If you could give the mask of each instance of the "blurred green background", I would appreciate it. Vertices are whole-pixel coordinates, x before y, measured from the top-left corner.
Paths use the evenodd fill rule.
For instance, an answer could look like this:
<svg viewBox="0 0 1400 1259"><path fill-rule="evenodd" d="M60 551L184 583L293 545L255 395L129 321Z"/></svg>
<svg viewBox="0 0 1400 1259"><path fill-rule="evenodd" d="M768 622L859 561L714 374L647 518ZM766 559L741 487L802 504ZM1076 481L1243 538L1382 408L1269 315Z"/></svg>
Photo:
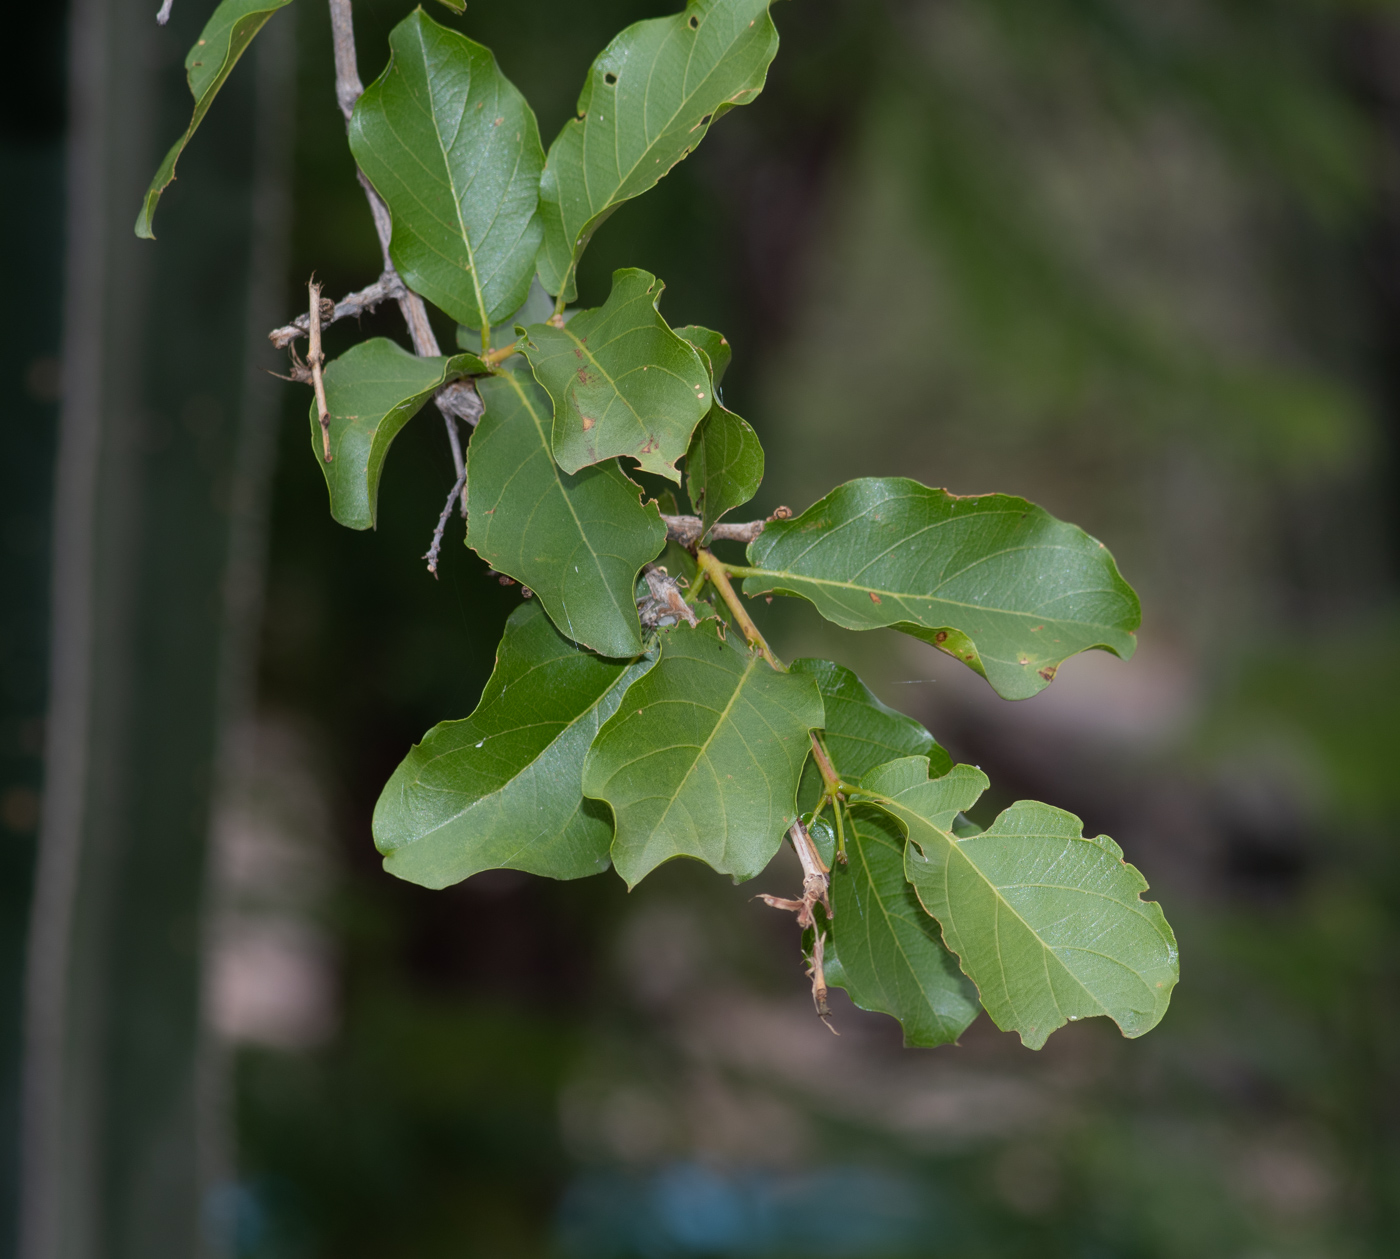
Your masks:
<svg viewBox="0 0 1400 1259"><path fill-rule="evenodd" d="M1037 1055L981 1018L957 1048L903 1051L897 1025L834 996L836 1038L812 1017L792 922L749 898L795 884L787 859L739 889L691 862L669 865L630 895L612 874L565 885L499 871L435 894L385 876L368 835L377 790L416 738L473 707L519 589L499 587L450 523L439 582L420 561L453 475L441 422L428 409L395 442L374 534L336 527L307 438L305 389L282 385L255 699L228 742L213 834L206 1007L225 1062L225 1160L204 1201L209 1245L247 1259L732 1256L1341 1259L1394 1255L1400 1231L1400 733L1400 514L1400 18L1388 4L1331 0L795 0L775 7L783 44L763 96L726 117L696 154L600 230L581 271L580 301L600 301L615 266L640 265L665 279L667 319L721 328L736 348L725 401L758 429L770 472L755 509L805 506L850 476L904 474L960 492L1021 493L1104 540L1144 599L1139 655L1076 657L1038 698L1009 705L946 657L901 635L843 633L802 605L757 607L781 655L834 655L993 779L989 810L1026 796L1071 808L1143 870L1179 934L1183 979L1163 1025L1131 1043L1098 1021L1065 1028ZM304 0L274 20L295 32L295 101L285 316L299 310L312 271L337 295L374 279L379 254L335 106L326 7ZM623 24L668 10L651 0L472 0L465 16L432 15L489 45L554 135L593 56ZM27 882L38 762L22 738L40 712L32 638L44 601L34 536L5 526L17 629L6 628L6 896ZM377 75L408 0L356 0L361 77ZM50 401L34 373L53 341L5 359L10 423ZM372 332L404 338L394 309L329 333L331 354ZM193 168L161 206L171 231L190 204ZM51 432L53 407L22 423Z"/></svg>

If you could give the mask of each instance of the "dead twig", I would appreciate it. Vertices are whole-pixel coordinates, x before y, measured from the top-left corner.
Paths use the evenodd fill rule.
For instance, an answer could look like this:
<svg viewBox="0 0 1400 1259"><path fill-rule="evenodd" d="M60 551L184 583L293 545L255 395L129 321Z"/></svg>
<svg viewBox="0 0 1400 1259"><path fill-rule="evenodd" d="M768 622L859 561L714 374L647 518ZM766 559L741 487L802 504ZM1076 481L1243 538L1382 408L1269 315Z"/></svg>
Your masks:
<svg viewBox="0 0 1400 1259"><path fill-rule="evenodd" d="M822 904L827 922L834 917L829 898L828 868L824 864L806 827L798 819L789 829L788 836L803 868L803 891L800 899L791 899L762 894L756 897L772 907L796 914L798 928L813 930L813 945L808 960L808 974L812 982L813 1000L819 1017L835 1032L829 1021L829 1011L823 965L825 927L815 919L814 910L816 904Z"/></svg>
<svg viewBox="0 0 1400 1259"><path fill-rule="evenodd" d="M330 417L323 376L324 357L321 335L321 286L314 279L308 283L309 297L309 346L307 362L311 372L316 401L318 417L323 439L323 456L326 463L333 461L330 445Z"/></svg>
<svg viewBox="0 0 1400 1259"><path fill-rule="evenodd" d="M746 522L719 522L710 527L709 538L713 541L731 541L748 543L761 534L771 521L791 518L793 513L786 506L777 508L768 519ZM662 514L662 520L667 525L668 538L690 548L697 546L703 536L703 519L697 516Z"/></svg>
<svg viewBox="0 0 1400 1259"><path fill-rule="evenodd" d="M167 24L171 16L173 8L173 0L164 0L157 14L156 19L159 25L163 26Z"/></svg>
<svg viewBox="0 0 1400 1259"><path fill-rule="evenodd" d="M357 318L375 309L386 300L399 300L407 290L395 271L386 271L372 285L348 295L335 304L323 303L322 327L346 318ZM268 339L279 349L289 348L296 340L309 334L310 324L309 314L302 314L285 326L275 329L268 334ZM325 312L325 306L330 306L329 314Z"/></svg>
<svg viewBox="0 0 1400 1259"><path fill-rule="evenodd" d="M463 492L466 474L464 470L459 476L448 496L437 523L429 550L423 557L427 562L428 571L437 578L437 565L444 533L448 519L451 514L454 503ZM462 504L464 518L466 513L466 503L463 495Z"/></svg>

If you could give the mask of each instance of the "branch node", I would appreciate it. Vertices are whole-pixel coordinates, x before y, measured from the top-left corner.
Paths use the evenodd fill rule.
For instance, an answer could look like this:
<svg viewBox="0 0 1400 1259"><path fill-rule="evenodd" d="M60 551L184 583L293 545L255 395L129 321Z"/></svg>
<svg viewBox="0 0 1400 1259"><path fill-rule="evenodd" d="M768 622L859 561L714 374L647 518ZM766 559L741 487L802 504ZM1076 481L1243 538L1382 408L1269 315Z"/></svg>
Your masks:
<svg viewBox="0 0 1400 1259"><path fill-rule="evenodd" d="M315 391L318 419L322 431L324 460L327 464L333 461L330 445L330 417L323 376L324 357L321 338L322 301L320 284L313 279L308 283L309 299L309 348L307 359Z"/></svg>

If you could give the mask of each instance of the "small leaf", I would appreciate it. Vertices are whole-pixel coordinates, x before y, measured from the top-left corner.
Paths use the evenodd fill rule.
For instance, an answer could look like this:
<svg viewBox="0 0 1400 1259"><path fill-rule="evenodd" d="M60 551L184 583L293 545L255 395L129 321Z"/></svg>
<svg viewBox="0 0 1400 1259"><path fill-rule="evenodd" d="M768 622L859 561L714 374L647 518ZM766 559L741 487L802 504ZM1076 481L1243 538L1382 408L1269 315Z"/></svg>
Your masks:
<svg viewBox="0 0 1400 1259"><path fill-rule="evenodd" d="M879 803L903 825L911 842L906 852L905 870L923 905L941 923L944 939L978 989L981 1001L999 1028L1017 1031L1026 1046L1037 1049L1065 1021L1106 1014L1130 1037L1142 1036L1162 1019L1178 976L1177 944L1158 904L1140 899L1148 884L1109 837L1084 838L1079 818L1041 803L1020 801L1003 812L986 830L962 839L953 834L958 812L970 806L987 783L980 771L961 765L939 780L926 781L922 758L881 766L862 779L862 789L885 798Z"/></svg>
<svg viewBox="0 0 1400 1259"><path fill-rule="evenodd" d="M370 529L376 522L378 488L384 462L394 437L443 383L487 370L480 360L468 353L449 357L417 357L387 338L374 338L353 347L326 367L324 377L330 420L331 463L324 462L322 435L314 399L310 408L311 444L327 482L333 519L352 529Z"/></svg>
<svg viewBox="0 0 1400 1259"><path fill-rule="evenodd" d="M632 594L639 569L663 549L666 529L654 504L642 505L639 488L611 461L570 476L559 469L550 451L548 397L524 372L509 372L477 383L486 410L472 437L467 458L469 503L468 544L491 566L523 583L537 595L556 626L571 640L609 657L624 658L641 653L641 628Z"/></svg>
<svg viewBox="0 0 1400 1259"><path fill-rule="evenodd" d="M918 754L928 759L930 777L940 777L953 767L950 756L920 723L881 702L854 672L830 661L802 658L792 662L790 671L813 677L822 695L826 721L824 738L835 768L846 781L855 782L878 764ZM820 790L821 778L814 762L808 761L798 799L804 813L812 810Z"/></svg>
<svg viewBox="0 0 1400 1259"><path fill-rule="evenodd" d="M746 576L745 593L772 591L805 597L834 623L853 630L892 626L938 647L981 673L1004 698L1025 699L1046 687L1063 659L1090 648L1104 648L1126 660L1133 654L1140 611L1139 601L1103 545L1075 526L1063 523L1024 499L998 494L962 497L903 478L867 478L844 483L795 519L773 522L748 546L749 563L766 571Z"/></svg>
<svg viewBox="0 0 1400 1259"><path fill-rule="evenodd" d="M778 36L768 11L770 0L691 0L682 13L637 23L623 30L594 61L577 103L578 118L568 121L549 149L539 187L545 236L538 263L541 279L550 293L574 300L574 270L593 233L620 204L648 190L702 141L710 125L732 107L750 102L763 88L768 67L777 51Z"/></svg>
<svg viewBox="0 0 1400 1259"><path fill-rule="evenodd" d="M215 97L243 53L273 13L287 5L292 0L221 0L185 60L187 81L195 103L190 123L181 138L171 147L149 186L135 225L136 236L154 240L153 219L161 194L175 178L176 163L206 114Z"/></svg>
<svg viewBox="0 0 1400 1259"><path fill-rule="evenodd" d="M907 843L898 823L871 805L851 808L846 829L848 864L832 866L830 888L833 916L830 921L828 950L834 944L840 970L827 969L828 983L844 988L858 1007L892 1015L903 1025L906 1045L930 1047L955 1041L980 1011L975 987L959 972L957 961L942 943L937 922L926 913L905 876L903 855ZM817 829L830 829L824 819Z"/></svg>
<svg viewBox="0 0 1400 1259"><path fill-rule="evenodd" d="M430 888L444 888L484 869L509 868L558 879L580 878L607 869L613 829L604 807L581 796L582 768L587 750L602 723L615 712L627 688L655 663L656 653L615 662L581 650L559 634L534 600L519 606L507 622L494 670L471 717L439 724L407 756L385 787L374 812L373 836L389 873Z"/></svg>
<svg viewBox="0 0 1400 1259"><path fill-rule="evenodd" d="M745 420L726 409L720 401L719 383L730 360L730 344L719 334L697 326L678 329L677 333L695 345L711 377L712 407L693 432L686 460L686 488L696 511L702 518L702 535L729 511L753 499L761 483L764 471L764 452L755 433Z"/></svg>
<svg viewBox="0 0 1400 1259"><path fill-rule="evenodd" d="M718 391L731 360L732 350L730 344L722 334L698 325L688 325L674 329L676 334L691 343L700 353L710 375L713 388Z"/></svg>
<svg viewBox="0 0 1400 1259"><path fill-rule="evenodd" d="M500 320L521 306L529 289L542 232L538 211L538 177L544 160L536 120L524 98L499 69L491 50L437 23L418 8L392 30L390 63L358 100L350 127L350 143L358 164L389 207L393 220L391 258L408 285L466 326L477 329Z"/></svg>
<svg viewBox="0 0 1400 1259"><path fill-rule="evenodd" d="M711 392L708 372L697 351L668 327L656 308L665 285L639 268L615 271L610 296L602 307L580 311L561 329L546 323L530 325L524 353L538 381L550 393L554 406L552 437L554 456L567 473L620 455L635 459L643 470L680 482L675 463L684 454L694 428L710 408Z"/></svg>
<svg viewBox="0 0 1400 1259"><path fill-rule="evenodd" d="M711 618L696 628L681 625L660 634L662 661L628 691L619 710L602 728L584 764L584 793L612 806L616 830L611 857L619 873L632 887L659 864L678 856L696 857L739 882L757 875L773 856L796 815L795 796L811 730L822 725L821 697L810 678L775 671L761 658L721 636L719 623Z"/></svg>

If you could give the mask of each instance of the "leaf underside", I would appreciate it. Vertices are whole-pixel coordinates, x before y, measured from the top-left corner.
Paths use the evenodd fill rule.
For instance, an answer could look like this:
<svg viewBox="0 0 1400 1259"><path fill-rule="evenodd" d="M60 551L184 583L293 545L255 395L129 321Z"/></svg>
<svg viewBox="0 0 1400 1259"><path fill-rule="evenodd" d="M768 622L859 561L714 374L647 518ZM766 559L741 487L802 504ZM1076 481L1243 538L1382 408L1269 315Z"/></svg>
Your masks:
<svg viewBox="0 0 1400 1259"><path fill-rule="evenodd" d="M655 652L626 661L608 660L577 647L559 634L536 602L530 600L512 613L498 650L496 667L473 714L467 719L440 723L411 751L388 782L374 811L373 833L388 872L430 888L442 888L485 869L509 868L558 879L580 878L607 869L613 829L604 806L582 798L582 769L587 749L600 727L616 710L626 689L655 663Z"/></svg>
<svg viewBox="0 0 1400 1259"><path fill-rule="evenodd" d="M390 256L407 284L464 325L474 329L502 320L521 305L528 293L543 229L538 216L538 181L544 158L535 116L523 97L499 69L491 50L437 23L418 8L396 26L390 34L391 58L384 72L366 90L355 107L349 138L357 163L388 206L394 222Z"/></svg>
<svg viewBox="0 0 1400 1259"><path fill-rule="evenodd" d="M327 483L333 519L350 528L364 530L375 526L379 481L390 444L405 425L442 384L485 369L474 355L464 354L449 357L417 357L387 338L374 338L356 345L326 366L324 378L330 421L331 463L323 460L323 441L314 398L310 406L310 432L312 447Z"/></svg>
<svg viewBox="0 0 1400 1259"><path fill-rule="evenodd" d="M954 818L973 803L987 784L981 772L964 765L931 782L921 757L881 766L863 779L862 788L886 798L880 804L904 826L910 841L905 854L905 871L926 910L942 925L944 940L977 987L982 1004L1000 1028L1018 1032L1024 1044L1037 1049L1064 1022L1103 1014L1113 1019L1127 1037L1143 1035L1162 1019L1178 976L1177 943L1157 904L1140 899L1148 884L1109 837L1084 838L1079 818L1040 803L1021 801L1004 811L985 831L959 839L953 833Z"/></svg>
<svg viewBox="0 0 1400 1259"><path fill-rule="evenodd" d="M556 460L567 473L619 456L634 458L642 469L680 482L675 464L685 453L693 430L710 406L710 375L696 350L668 327L656 308L665 286L647 271L624 268L614 273L612 290L604 306L576 313L562 329L545 323L530 325L524 352L536 377L553 401L552 447Z"/></svg>
<svg viewBox="0 0 1400 1259"><path fill-rule="evenodd" d="M636 23L622 31L594 61L577 103L578 118L568 121L549 149L540 183L544 241L538 260L540 278L551 294L575 298L574 275L577 262L597 227L622 203L646 191L700 143L712 123L732 107L748 103L761 91L779 40L768 10L770 0L691 0L682 13Z"/></svg>
<svg viewBox="0 0 1400 1259"><path fill-rule="evenodd" d="M767 572L745 580L746 594L774 591L806 598L834 623L853 630L892 626L940 648L977 670L1005 699L1024 699L1045 688L1064 659L1085 649L1104 648L1125 659L1133 654L1140 602L1102 543L1023 499L1001 494L961 497L902 478L866 478L841 485L798 517L772 523L748 547L750 564Z"/></svg>
<svg viewBox="0 0 1400 1259"><path fill-rule="evenodd" d="M665 545L665 528L655 504L642 504L639 487L623 474L614 460L569 475L555 463L549 442L549 398L525 372L509 372L477 382L486 409L468 447L467 476L469 511L467 543L493 568L519 581L533 591L564 636L605 656L628 659L642 651L641 629L633 596L636 575Z"/></svg>
<svg viewBox="0 0 1400 1259"><path fill-rule="evenodd" d="M758 874L772 857L796 816L795 796L812 729L822 724L822 702L811 678L774 671L761 657L722 637L722 626L711 618L693 629L682 624L660 634L661 662L631 687L617 713L604 725L588 755L584 771L584 794L609 803L617 827L611 855L619 874L633 887L657 865L678 856L694 857L741 882Z"/></svg>
<svg viewBox="0 0 1400 1259"><path fill-rule="evenodd" d="M136 236L154 240L153 219L161 194L174 180L177 161L205 116L215 97L243 53L273 13L289 4L292 0L222 0L212 15L185 59L187 81L195 103L190 122L183 134L168 151L145 194L135 227Z"/></svg>
<svg viewBox="0 0 1400 1259"><path fill-rule="evenodd" d="M859 1008L890 1014L902 1024L907 1046L931 1047L955 1041L980 1011L976 991L942 941L937 922L927 914L905 876L904 861L905 838L898 824L874 807L857 806L850 810L846 832L848 864L832 866L830 888L833 916L828 930L841 966L827 981L844 988ZM829 829L824 820L817 830Z"/></svg>

